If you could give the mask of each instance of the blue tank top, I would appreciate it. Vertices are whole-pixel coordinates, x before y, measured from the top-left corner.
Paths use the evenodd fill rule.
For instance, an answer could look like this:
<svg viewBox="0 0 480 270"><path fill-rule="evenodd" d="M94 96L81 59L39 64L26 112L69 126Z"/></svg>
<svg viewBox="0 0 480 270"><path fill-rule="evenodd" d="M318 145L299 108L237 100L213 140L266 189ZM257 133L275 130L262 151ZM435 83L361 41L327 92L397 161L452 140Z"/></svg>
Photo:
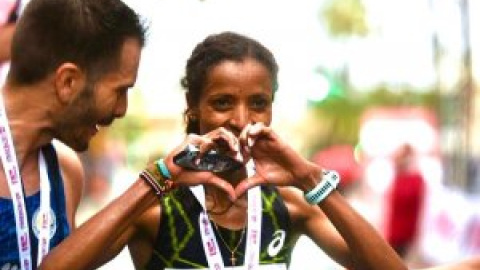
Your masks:
<svg viewBox="0 0 480 270"><path fill-rule="evenodd" d="M48 176L51 187L50 201L51 199L51 208L54 214L51 229L50 249L59 244L71 232L67 218L63 181L61 176L56 153L52 144L50 144L42 148L47 165ZM20 269L15 220L12 200L0 197L0 269L5 270L16 269ZM40 204L40 191L34 194L25 198L26 209L29 223L29 229L31 249L32 264L32 268L36 269L38 246L38 241L36 229L32 225L32 221L38 212Z"/></svg>

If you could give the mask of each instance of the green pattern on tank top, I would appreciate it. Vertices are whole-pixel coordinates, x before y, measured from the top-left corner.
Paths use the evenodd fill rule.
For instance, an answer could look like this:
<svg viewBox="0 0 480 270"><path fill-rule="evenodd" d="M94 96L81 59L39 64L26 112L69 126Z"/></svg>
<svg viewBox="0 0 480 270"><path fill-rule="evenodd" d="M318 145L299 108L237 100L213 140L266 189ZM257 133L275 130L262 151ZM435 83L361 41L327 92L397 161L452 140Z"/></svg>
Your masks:
<svg viewBox="0 0 480 270"><path fill-rule="evenodd" d="M171 244L173 248L174 252L169 260L160 254L156 253L168 267L172 266L174 261L177 260L185 262L180 256L180 252L181 253L188 242L193 237L194 233L194 227L190 219L186 213L185 209L181 203L175 196L166 196L163 201L162 207L162 211L165 211L167 219L170 237L172 240ZM183 235L179 235L176 231L175 220L175 215L173 215L174 207L179 213L182 221L186 225L188 229L187 233ZM190 262L194 266L194 262ZM196 266L201 267L201 264Z"/></svg>
<svg viewBox="0 0 480 270"><path fill-rule="evenodd" d="M162 223L159 228L159 232L156 241L152 256L145 269L184 268L205 268L207 264L199 231L198 220L198 216L201 210L201 206L196 201L188 206L184 201L186 196L194 196L188 191L180 194L179 190L175 190L163 198L162 203ZM289 263L293 244L290 238L289 229L290 223L287 211L281 197L276 189L271 187L262 187L262 233L260 259L260 264ZM268 246L274 239L273 234L279 230L285 231L286 235L281 251L272 258L268 253ZM238 237L240 232L232 233L226 229L219 227L226 237L225 241L233 245L231 242L237 243ZM240 247L236 253L239 263L242 264L244 258L245 244L245 238L244 236ZM226 248L217 238L223 256L227 253ZM229 262L228 258L224 256L222 257L227 267ZM263 230L265 229L264 225L268 228L268 232ZM221 232L215 230L217 234Z"/></svg>

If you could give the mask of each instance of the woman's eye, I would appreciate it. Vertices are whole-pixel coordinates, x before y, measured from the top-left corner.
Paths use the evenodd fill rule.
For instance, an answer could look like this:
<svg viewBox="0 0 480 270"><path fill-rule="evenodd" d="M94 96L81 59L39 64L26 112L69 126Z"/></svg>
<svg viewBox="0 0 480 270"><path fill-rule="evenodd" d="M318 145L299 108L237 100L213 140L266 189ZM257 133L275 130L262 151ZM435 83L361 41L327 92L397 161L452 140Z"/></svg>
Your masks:
<svg viewBox="0 0 480 270"><path fill-rule="evenodd" d="M270 103L268 100L264 99L256 99L251 102L251 106L256 109L262 109L268 107Z"/></svg>
<svg viewBox="0 0 480 270"><path fill-rule="evenodd" d="M214 108L218 110L224 110L229 108L230 106L231 108L231 102L227 99L217 99L212 102Z"/></svg>

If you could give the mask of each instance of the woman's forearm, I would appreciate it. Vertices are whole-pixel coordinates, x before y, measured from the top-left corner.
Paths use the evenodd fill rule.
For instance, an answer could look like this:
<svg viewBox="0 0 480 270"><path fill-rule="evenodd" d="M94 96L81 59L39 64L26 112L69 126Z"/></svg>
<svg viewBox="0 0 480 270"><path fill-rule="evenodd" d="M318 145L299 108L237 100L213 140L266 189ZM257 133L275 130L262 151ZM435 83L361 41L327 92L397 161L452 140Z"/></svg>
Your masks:
<svg viewBox="0 0 480 270"><path fill-rule="evenodd" d="M337 191L333 191L327 198L320 203L321 208L331 221L342 236L351 250L354 262L358 269L375 269L382 270L386 269L393 270L407 270L406 266L395 252L384 240L371 224L366 221L363 217L352 208L349 204Z"/></svg>

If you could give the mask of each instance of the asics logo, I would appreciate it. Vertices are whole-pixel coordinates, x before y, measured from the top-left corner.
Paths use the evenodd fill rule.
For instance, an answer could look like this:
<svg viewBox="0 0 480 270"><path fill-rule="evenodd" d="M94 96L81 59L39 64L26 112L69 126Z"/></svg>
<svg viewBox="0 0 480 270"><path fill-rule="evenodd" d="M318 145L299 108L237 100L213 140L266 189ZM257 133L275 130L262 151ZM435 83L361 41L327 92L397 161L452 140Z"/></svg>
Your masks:
<svg viewBox="0 0 480 270"><path fill-rule="evenodd" d="M273 233L273 238L268 247L267 251L269 256L271 257L275 257L281 250L284 245L285 241L286 233L284 230L278 230Z"/></svg>

